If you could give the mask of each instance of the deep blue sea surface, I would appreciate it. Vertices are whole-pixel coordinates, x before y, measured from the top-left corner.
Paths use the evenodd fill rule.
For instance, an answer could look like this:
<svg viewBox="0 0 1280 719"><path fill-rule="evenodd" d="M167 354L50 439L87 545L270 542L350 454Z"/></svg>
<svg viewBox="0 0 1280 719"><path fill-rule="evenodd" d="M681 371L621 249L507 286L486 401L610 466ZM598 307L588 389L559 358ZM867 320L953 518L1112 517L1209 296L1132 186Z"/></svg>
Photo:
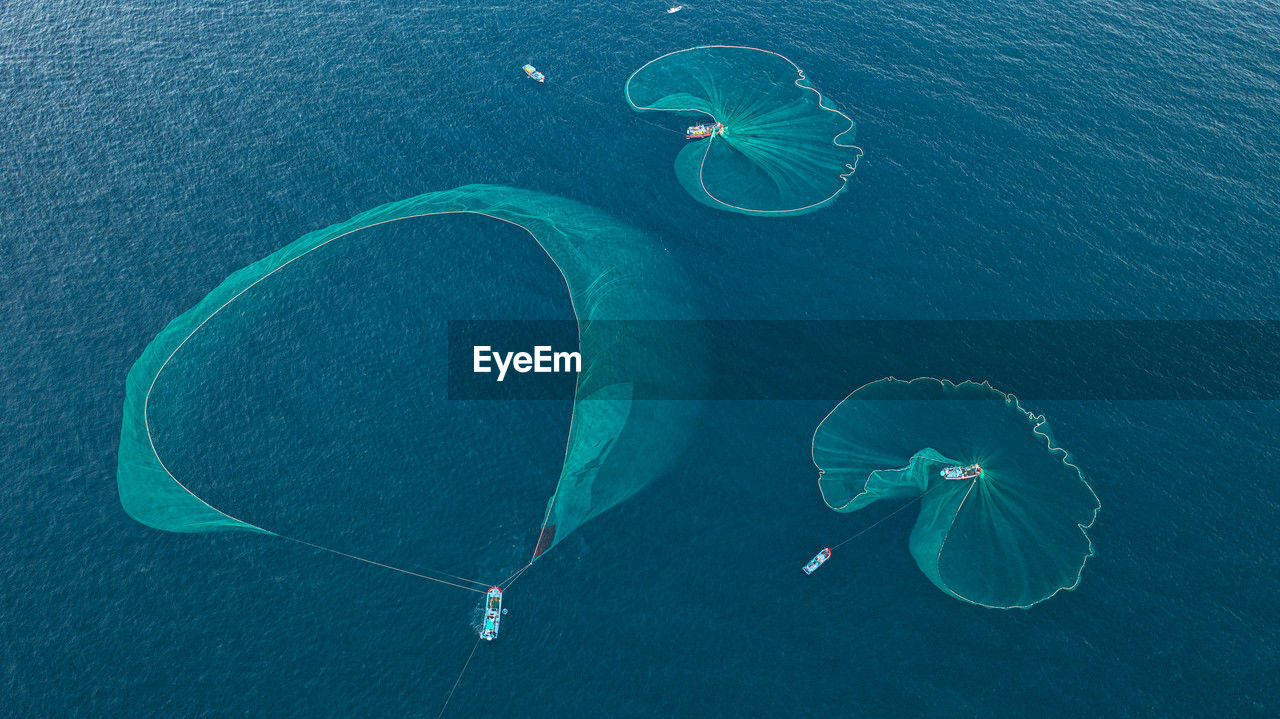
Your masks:
<svg viewBox="0 0 1280 719"><path fill-rule="evenodd" d="M556 193L603 209L658 238L701 316L748 319L1280 319L1280 10L1263 1L1113 2L695 2L671 16L662 2L453 4L333 2L143 3L12 0L0 9L0 575L0 667L6 716L435 716L475 640L476 599L464 593L262 535L159 533L127 518L114 479L126 373L151 337L228 275L299 236L390 200L479 181ZM860 717L1273 716L1280 712L1280 402L1037 401L1104 505L1091 534L1098 549L1078 587L1028 611L981 610L943 595L918 571L905 547L913 513L905 511L845 548L821 572L805 579L798 565L891 509L836 515L819 500L808 442L831 401L710 403L676 470L563 541L511 587L501 639L480 647L447 710L450 716L856 716ZM305 268L309 278L266 302L250 350L210 347L199 412L170 418L158 439L207 500L251 522L392 564L500 579L527 561L563 456L570 402L464 403L441 395L443 319L573 317L556 267L520 230L466 217L416 220L362 234ZM629 72L659 54L708 42L750 45L782 52L856 120L864 156L847 192L829 209L776 221L714 211L683 193L671 168L682 139L638 119L621 97ZM530 60L550 77L539 87L518 70ZM678 129L679 117L645 116Z"/></svg>

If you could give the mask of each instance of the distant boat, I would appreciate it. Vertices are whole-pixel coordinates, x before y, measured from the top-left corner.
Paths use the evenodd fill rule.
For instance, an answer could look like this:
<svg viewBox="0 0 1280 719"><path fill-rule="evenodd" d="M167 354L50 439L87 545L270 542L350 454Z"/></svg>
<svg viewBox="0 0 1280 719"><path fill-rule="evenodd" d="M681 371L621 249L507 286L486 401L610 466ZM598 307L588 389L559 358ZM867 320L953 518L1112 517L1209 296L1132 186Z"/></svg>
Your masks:
<svg viewBox="0 0 1280 719"><path fill-rule="evenodd" d="M950 466L946 467L940 471L940 475L945 479L950 480L965 480L974 479L980 477L982 473L982 469L977 463L966 467L956 466Z"/></svg>
<svg viewBox="0 0 1280 719"><path fill-rule="evenodd" d="M807 563L802 569L807 575L811 574L818 568L824 564L831 556L831 548L824 548Z"/></svg>
<svg viewBox="0 0 1280 719"><path fill-rule="evenodd" d="M667 14L672 14L682 10L686 7L682 5L678 5L671 7L667 10Z"/></svg>
<svg viewBox="0 0 1280 719"><path fill-rule="evenodd" d="M535 67L530 64L524 64L523 69L530 78L544 84L546 79L544 74L538 71Z"/></svg>
<svg viewBox="0 0 1280 719"><path fill-rule="evenodd" d="M491 641L497 637L502 614L502 590L497 586L492 586L486 594L486 609L480 636L484 640Z"/></svg>

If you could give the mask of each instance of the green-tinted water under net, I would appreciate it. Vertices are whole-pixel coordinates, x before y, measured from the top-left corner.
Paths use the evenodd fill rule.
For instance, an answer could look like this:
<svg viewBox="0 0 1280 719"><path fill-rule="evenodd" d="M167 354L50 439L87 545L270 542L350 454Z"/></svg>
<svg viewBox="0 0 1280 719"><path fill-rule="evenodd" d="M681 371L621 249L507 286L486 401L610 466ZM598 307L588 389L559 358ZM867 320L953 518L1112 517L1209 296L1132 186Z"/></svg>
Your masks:
<svg viewBox="0 0 1280 719"><path fill-rule="evenodd" d="M262 282L290 282L288 266L359 230L403 219L451 213L475 213L515 224L527 230L552 259L566 281L579 327L582 366L573 405L572 427L560 479L549 502L534 558L585 522L633 495L664 470L682 441L682 403L645 399L663 393L646 391L662 381L655 367L665 364L663 338L644 335L661 323L612 322L608 320L671 319L679 317L667 290L676 280L649 238L592 207L554 196L502 186L474 185L427 194L384 205L300 238L276 252L229 276L198 304L172 321L145 349L128 374L118 466L118 488L123 507L135 520L164 531L185 532L232 530L272 533L203 502L168 471L153 442L148 403L156 384L165 381L164 368L210 320ZM251 313L240 316L233 309L220 318L220 326L255 322ZM512 482L524 481L522 468L512 467ZM165 386L167 396L182 397L181 388ZM167 411L182 411L180 401Z"/></svg>
<svg viewBox="0 0 1280 719"><path fill-rule="evenodd" d="M1055 447L1043 417L1027 413L1015 398L982 383L953 383L927 378L905 381L889 378L861 387L838 405L818 427L813 440L813 460L820 470L819 486L825 502L838 512L853 512L880 500L921 498L920 512L909 541L910 552L920 568L938 588L957 598L987 607L1026 608L1078 583L1092 546L1087 533L1100 507L1098 499L1064 450ZM944 480L939 474L943 466L980 463L984 471L977 480Z"/></svg>
<svg viewBox="0 0 1280 719"><path fill-rule="evenodd" d="M677 156L675 167L680 184L696 199L715 208L748 214L783 216L808 213L829 204L844 190L863 152L852 143L855 123L810 85L800 68L780 54L748 47L708 46L674 52L651 61L632 74L625 87L625 96L634 109L674 112L704 122L709 117L725 126L722 133L689 143Z"/></svg>

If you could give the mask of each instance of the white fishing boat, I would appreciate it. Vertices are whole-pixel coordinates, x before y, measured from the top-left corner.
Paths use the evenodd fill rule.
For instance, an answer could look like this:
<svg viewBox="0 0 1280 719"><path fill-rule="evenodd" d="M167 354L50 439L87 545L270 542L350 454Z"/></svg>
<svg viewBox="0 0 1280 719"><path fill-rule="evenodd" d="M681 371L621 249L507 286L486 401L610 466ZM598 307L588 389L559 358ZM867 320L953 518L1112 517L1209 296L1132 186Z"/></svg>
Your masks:
<svg viewBox="0 0 1280 719"><path fill-rule="evenodd" d="M540 83L544 83L546 79L545 75L539 71L531 64L525 64L522 69L526 72L527 76L534 80L538 81Z"/></svg>
<svg viewBox="0 0 1280 719"><path fill-rule="evenodd" d="M824 564L831 556L831 548L824 548L807 563L802 569L807 575L811 575L814 571Z"/></svg>
<svg viewBox="0 0 1280 719"><path fill-rule="evenodd" d="M497 586L491 586L486 595L486 602L485 613L480 635L483 640L493 641L498 635L502 613L502 589Z"/></svg>

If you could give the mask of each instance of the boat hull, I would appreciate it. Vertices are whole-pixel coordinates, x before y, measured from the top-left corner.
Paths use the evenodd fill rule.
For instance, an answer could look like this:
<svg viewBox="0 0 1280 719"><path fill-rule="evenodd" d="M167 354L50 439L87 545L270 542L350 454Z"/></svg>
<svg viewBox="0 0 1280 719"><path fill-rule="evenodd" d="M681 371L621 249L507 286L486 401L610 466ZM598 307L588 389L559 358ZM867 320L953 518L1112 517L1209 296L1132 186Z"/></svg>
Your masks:
<svg viewBox="0 0 1280 719"><path fill-rule="evenodd" d="M480 632L480 637L488 642L496 639L499 630L502 613L502 590L496 586L492 586L486 594L485 613Z"/></svg>
<svg viewBox="0 0 1280 719"><path fill-rule="evenodd" d="M810 575L825 563L831 556L831 548L824 548L805 565L801 568L807 575Z"/></svg>
<svg viewBox="0 0 1280 719"><path fill-rule="evenodd" d="M940 475L943 479L957 481L961 481L980 478L982 474L982 468L977 464L966 467L955 466L947 467L940 471Z"/></svg>

